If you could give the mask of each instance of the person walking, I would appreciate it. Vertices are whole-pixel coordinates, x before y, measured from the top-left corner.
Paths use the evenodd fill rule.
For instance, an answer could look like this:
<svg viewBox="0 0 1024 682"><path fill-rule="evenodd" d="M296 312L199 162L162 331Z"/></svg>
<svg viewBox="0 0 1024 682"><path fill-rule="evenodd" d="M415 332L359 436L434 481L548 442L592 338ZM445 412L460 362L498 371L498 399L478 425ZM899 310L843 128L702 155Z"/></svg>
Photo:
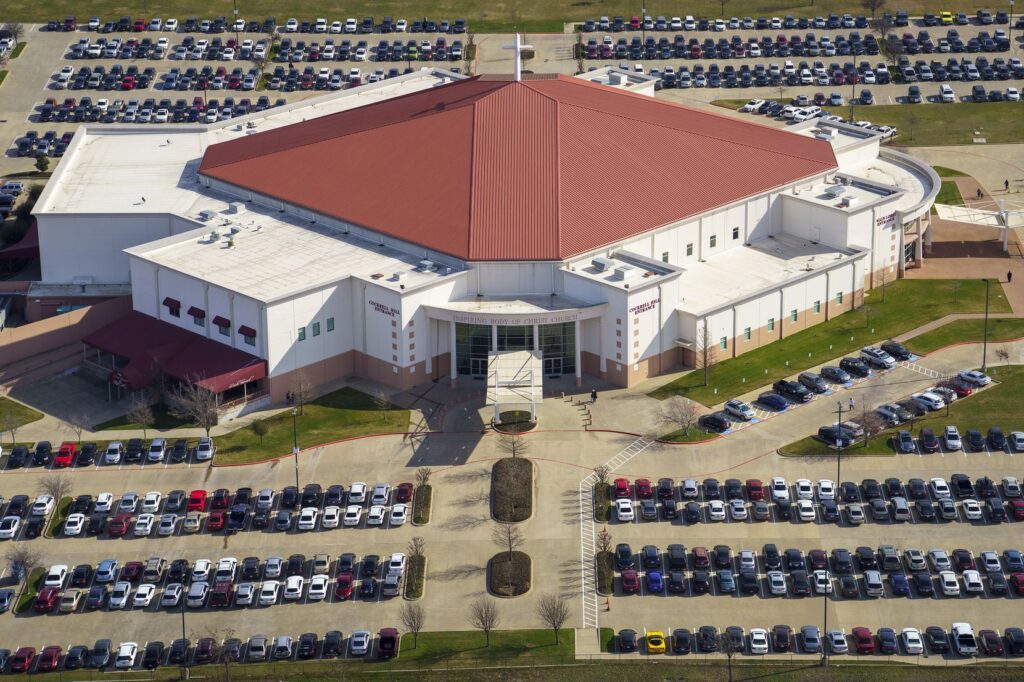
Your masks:
<svg viewBox="0 0 1024 682"><path fill-rule="evenodd" d="M592 404L596 403L597 397L597 392L596 388L591 390L591 402Z"/></svg>
<svg viewBox="0 0 1024 682"><path fill-rule="evenodd" d="M1007 284L1012 283L1012 279L1013 275L1012 271L1008 271L1007 274Z"/></svg>
<svg viewBox="0 0 1024 682"><path fill-rule="evenodd" d="M1008 192L1009 188L1009 183L1008 179L1004 179L1004 190Z"/></svg>
<svg viewBox="0 0 1024 682"><path fill-rule="evenodd" d="M849 409L852 413L855 407L855 400L852 396L849 400Z"/></svg>
<svg viewBox="0 0 1024 682"><path fill-rule="evenodd" d="M980 199L983 198L983 194L981 189L979 187L976 191L976 198Z"/></svg>

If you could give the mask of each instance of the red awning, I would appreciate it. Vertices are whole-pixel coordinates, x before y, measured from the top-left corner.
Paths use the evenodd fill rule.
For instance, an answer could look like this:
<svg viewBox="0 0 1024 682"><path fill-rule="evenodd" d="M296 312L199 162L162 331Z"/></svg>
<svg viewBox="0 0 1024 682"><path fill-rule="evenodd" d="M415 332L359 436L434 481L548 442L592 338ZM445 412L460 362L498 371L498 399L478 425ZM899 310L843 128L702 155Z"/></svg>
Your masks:
<svg viewBox="0 0 1024 682"><path fill-rule="evenodd" d="M191 306L188 311L188 315L193 317L200 318L200 319L205 318L206 314L205 311L195 306Z"/></svg>
<svg viewBox="0 0 1024 682"><path fill-rule="evenodd" d="M215 316L213 320L213 325L220 327L230 327L232 323L228 319L221 316Z"/></svg>
<svg viewBox="0 0 1024 682"><path fill-rule="evenodd" d="M31 225L20 241L15 244L10 245L0 250L0 260L26 260L37 259L39 256L39 247L38 230L34 219Z"/></svg>
<svg viewBox="0 0 1024 682"><path fill-rule="evenodd" d="M163 305L170 308L179 309L181 305L180 301L170 297L166 297L163 301Z"/></svg>
<svg viewBox="0 0 1024 682"><path fill-rule="evenodd" d="M247 337L256 337L256 331L250 327L244 325L239 327L238 332L241 335Z"/></svg>
<svg viewBox="0 0 1024 682"><path fill-rule="evenodd" d="M218 393L250 381L266 377L266 361L257 357L161 320L133 311L82 340L85 344L127 359L129 363L109 376L112 383L133 390L145 387L161 372L181 381L191 382Z"/></svg>

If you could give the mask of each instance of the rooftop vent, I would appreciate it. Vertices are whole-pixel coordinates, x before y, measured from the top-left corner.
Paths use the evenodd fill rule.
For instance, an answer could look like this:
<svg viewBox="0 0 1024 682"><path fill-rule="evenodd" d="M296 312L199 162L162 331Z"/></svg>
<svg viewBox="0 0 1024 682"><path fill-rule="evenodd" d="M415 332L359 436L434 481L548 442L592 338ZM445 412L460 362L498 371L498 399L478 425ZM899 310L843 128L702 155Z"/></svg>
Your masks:
<svg viewBox="0 0 1024 682"><path fill-rule="evenodd" d="M845 185L834 185L829 187L825 190L826 194L834 198L839 196L843 194L846 190Z"/></svg>
<svg viewBox="0 0 1024 682"><path fill-rule="evenodd" d="M417 268L416 267L417 271L429 271L433 269L435 265L434 262L428 259L424 259L419 261Z"/></svg>
<svg viewBox="0 0 1024 682"><path fill-rule="evenodd" d="M629 265L622 265L615 268L614 272L615 274L615 279L622 280L632 279L637 273L637 269Z"/></svg>
<svg viewBox="0 0 1024 682"><path fill-rule="evenodd" d="M614 261L607 258L599 257L591 260L591 265L599 272L604 272L615 267Z"/></svg>
<svg viewBox="0 0 1024 682"><path fill-rule="evenodd" d="M246 210L245 204L242 202L230 202L227 214L240 214L245 212Z"/></svg>
<svg viewBox="0 0 1024 682"><path fill-rule="evenodd" d="M859 199L856 197L844 197L840 203L840 205L847 208L855 206L859 203Z"/></svg>
<svg viewBox="0 0 1024 682"><path fill-rule="evenodd" d="M834 140L838 135L838 130L835 128L827 127L825 128L820 128L815 130L815 138L822 140Z"/></svg>
<svg viewBox="0 0 1024 682"><path fill-rule="evenodd" d="M382 278L384 274L380 273L375 273L370 276L370 278L374 280L378 280Z"/></svg>
<svg viewBox="0 0 1024 682"><path fill-rule="evenodd" d="M202 210L199 214L200 219L205 222L214 219L217 215L215 211L209 210Z"/></svg>
<svg viewBox="0 0 1024 682"><path fill-rule="evenodd" d="M392 280L396 282L405 282L408 278L408 273L404 272L394 272L392 278Z"/></svg>

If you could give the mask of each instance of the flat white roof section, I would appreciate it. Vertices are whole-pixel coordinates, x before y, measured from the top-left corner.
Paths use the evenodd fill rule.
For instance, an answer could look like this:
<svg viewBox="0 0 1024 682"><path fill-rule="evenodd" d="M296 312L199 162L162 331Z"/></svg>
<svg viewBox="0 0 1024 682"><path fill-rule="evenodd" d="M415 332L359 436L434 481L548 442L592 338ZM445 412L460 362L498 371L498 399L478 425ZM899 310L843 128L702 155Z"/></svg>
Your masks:
<svg viewBox="0 0 1024 682"><path fill-rule="evenodd" d="M729 250L704 262L686 266L678 282L679 290L684 293L676 309L694 316L700 316L742 301L761 292L781 288L791 281L847 263L864 253L848 249L840 249L782 234L750 245Z"/></svg>

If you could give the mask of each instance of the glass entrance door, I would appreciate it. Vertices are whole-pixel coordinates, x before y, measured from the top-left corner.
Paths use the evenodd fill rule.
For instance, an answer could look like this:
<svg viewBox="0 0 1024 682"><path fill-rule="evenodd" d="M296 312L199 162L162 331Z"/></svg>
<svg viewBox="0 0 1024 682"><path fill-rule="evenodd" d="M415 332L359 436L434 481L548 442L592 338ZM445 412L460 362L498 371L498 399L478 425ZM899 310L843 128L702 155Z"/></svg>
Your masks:
<svg viewBox="0 0 1024 682"><path fill-rule="evenodd" d="M555 357L553 358L545 358L543 362L543 371L545 376L554 376L559 377L563 374L562 361L562 357Z"/></svg>
<svg viewBox="0 0 1024 682"><path fill-rule="evenodd" d="M477 358L475 357L470 359L470 372L472 376L482 378L486 376L487 368L487 358Z"/></svg>

